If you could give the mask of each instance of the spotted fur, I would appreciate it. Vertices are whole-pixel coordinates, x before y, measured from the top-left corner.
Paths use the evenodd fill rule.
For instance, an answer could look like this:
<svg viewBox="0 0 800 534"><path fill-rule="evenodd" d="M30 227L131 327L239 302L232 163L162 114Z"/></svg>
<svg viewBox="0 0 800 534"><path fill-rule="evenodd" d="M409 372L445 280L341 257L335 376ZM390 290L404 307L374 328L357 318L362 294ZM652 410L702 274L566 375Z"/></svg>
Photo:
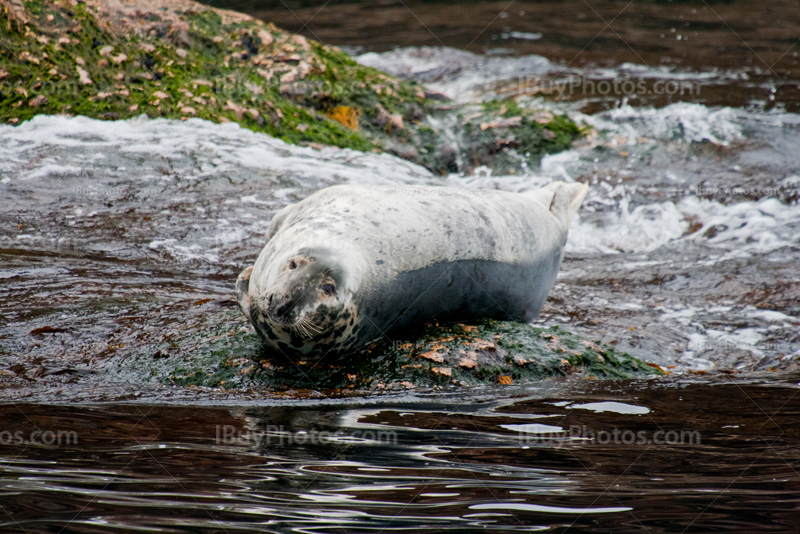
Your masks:
<svg viewBox="0 0 800 534"><path fill-rule="evenodd" d="M507 192L426 187L333 186L279 211L268 226L266 244L254 265L245 270L237 280L237 298L245 315L268 344L290 356L354 352L404 326L437 318L467 319L485 317L529 321L538 314L558 273L570 220L589 189L585 185L556 183L542 189L520 194Z"/></svg>

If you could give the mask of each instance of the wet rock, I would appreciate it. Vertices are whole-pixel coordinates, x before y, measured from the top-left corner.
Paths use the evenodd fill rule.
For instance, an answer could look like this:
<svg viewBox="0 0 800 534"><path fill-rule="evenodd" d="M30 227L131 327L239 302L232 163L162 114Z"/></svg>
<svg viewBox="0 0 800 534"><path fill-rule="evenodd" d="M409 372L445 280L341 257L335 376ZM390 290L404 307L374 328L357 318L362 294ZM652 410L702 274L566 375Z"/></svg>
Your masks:
<svg viewBox="0 0 800 534"><path fill-rule="evenodd" d="M545 329L517 323L487 320L474 324L451 323L429 325L419 330L396 336L395 342L382 341L364 350L332 358L291 360L266 348L255 334L240 330L233 332L200 332L200 339L208 340L200 345L187 339L193 349L173 355L166 350L159 350L157 359L152 350L143 352L141 357L128 357L118 365L134 368L165 383L186 386L190 385L233 389L263 389L280 392L289 389L316 389L328 395L349 391L378 391L419 387L443 386L460 387L485 384L517 384L551 378L594 378L617 379L653 377L664 375L659 370L601 343L586 340L557 327Z"/></svg>
<svg viewBox="0 0 800 534"><path fill-rule="evenodd" d="M165 118L184 118L188 115L221 122L234 121L293 143L315 142L367 151L384 146L385 135L366 136L359 123L377 114L377 104L390 116L386 124L395 133L407 129L404 119L407 104L411 104L416 118L425 107L425 96L415 83L402 81L355 62L339 50L333 49L240 13L216 9L188 0L138 0L91 0L63 2L0 0L0 25L11 29L3 44L29 68L16 71L1 67L0 76L13 87L31 88L35 80L61 76L63 83L81 85L81 91L58 96L61 110L96 117L111 111L126 119L142 113ZM0 102L0 113L7 123L30 119L43 105L31 108L27 94L16 94ZM157 92L176 96L182 89L194 92L192 106L182 105L178 99L150 95ZM191 77L213 80L211 87L194 88ZM126 92L107 90L123 81L135 86ZM134 57L142 68L128 68L128 62ZM297 125L320 122L304 132ZM330 119L321 114L341 107ZM239 109L257 109L257 114L239 113ZM57 46L58 55L53 55L48 46ZM225 79L222 98L216 98ZM140 50L133 57L128 50ZM89 39L91 48L82 45Z"/></svg>
<svg viewBox="0 0 800 534"><path fill-rule="evenodd" d="M458 153L456 149L450 146L446 146L441 149L440 156L441 165L445 173L455 173L459 171L458 160Z"/></svg>
<svg viewBox="0 0 800 534"><path fill-rule="evenodd" d="M378 128L384 128L391 121L391 116L382 105L378 104L375 108L376 108L377 112L371 121L372 125Z"/></svg>
<svg viewBox="0 0 800 534"><path fill-rule="evenodd" d="M0 80L17 90L0 102L0 114L9 124L27 120L42 110L99 117L115 112L121 120L141 115L185 120L189 116L220 122L232 121L293 143L320 143L359 150L392 152L442 175L484 165L518 170L547 154L568 148L581 131L572 123L538 110L521 110L515 103L489 104L473 118L453 120L470 106L452 102L444 95L359 64L339 50L284 31L240 13L210 8L188 0L91 0L63 2L0 0L1 5L15 8L0 9L0 25L11 29L3 45L25 65L26 69L0 68ZM27 92L38 80L52 80L57 75L65 85L78 85L82 90L58 96L59 111L52 109L55 96L49 94L50 102L31 99ZM191 104L173 96L191 91ZM315 124L304 131L301 124ZM208 81L198 87L197 79ZM115 86L130 84L125 90Z"/></svg>
<svg viewBox="0 0 800 534"><path fill-rule="evenodd" d="M405 128L403 119L401 115L397 114L398 115L390 115L389 120L389 124L392 129L401 130Z"/></svg>
<svg viewBox="0 0 800 534"><path fill-rule="evenodd" d="M424 120L426 116L425 111L419 104L413 103L406 103L404 107L405 111L404 116L406 120L411 121L420 121Z"/></svg>
<svg viewBox="0 0 800 534"><path fill-rule="evenodd" d="M395 155L409 161L416 163L419 161L419 154L415 147L409 146L393 146L386 151L391 154Z"/></svg>
<svg viewBox="0 0 800 534"><path fill-rule="evenodd" d="M444 94L440 92L429 91L425 91L424 94L426 99L436 100L442 102L450 102L450 98Z"/></svg>

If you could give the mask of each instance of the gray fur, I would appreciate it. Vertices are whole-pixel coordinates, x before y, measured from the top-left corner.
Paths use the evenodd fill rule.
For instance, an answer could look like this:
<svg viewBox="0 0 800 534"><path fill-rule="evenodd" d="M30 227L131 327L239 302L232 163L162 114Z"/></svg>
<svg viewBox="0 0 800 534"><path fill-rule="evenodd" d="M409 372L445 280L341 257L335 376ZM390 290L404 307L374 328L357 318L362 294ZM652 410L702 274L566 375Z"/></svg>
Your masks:
<svg viewBox="0 0 800 534"><path fill-rule="evenodd" d="M557 276L571 219L588 191L587 185L556 182L542 189L520 194L499 191L407 186L334 186L320 191L276 213L266 234L267 242L254 265L243 272L237 281L237 298L245 315L270 345L288 354L314 354L339 353L359 349L399 328L437 318L462 320L489 317L527 322L538 315Z"/></svg>

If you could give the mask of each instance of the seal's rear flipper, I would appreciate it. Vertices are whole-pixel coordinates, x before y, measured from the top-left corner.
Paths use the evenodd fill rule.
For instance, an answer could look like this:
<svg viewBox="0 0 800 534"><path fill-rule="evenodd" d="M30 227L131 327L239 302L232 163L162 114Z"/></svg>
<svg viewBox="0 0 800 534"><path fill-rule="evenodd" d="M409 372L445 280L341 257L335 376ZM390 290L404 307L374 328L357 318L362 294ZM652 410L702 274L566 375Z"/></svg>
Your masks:
<svg viewBox="0 0 800 534"><path fill-rule="evenodd" d="M580 207L589 189L587 184L577 183L567 184L563 182L554 182L539 191L552 191L552 198L549 204L550 211L564 228L568 228L573 217Z"/></svg>
<svg viewBox="0 0 800 534"><path fill-rule="evenodd" d="M241 309L250 322L252 323L252 320L250 310L249 287L250 278L253 266L246 268L238 277L236 284L236 294L237 300Z"/></svg>

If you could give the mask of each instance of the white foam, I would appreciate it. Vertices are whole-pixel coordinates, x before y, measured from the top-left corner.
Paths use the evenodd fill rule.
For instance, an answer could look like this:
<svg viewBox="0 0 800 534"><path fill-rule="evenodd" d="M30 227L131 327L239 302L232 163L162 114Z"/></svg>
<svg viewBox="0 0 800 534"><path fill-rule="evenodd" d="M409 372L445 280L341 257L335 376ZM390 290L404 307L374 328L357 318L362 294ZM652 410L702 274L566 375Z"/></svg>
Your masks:
<svg viewBox="0 0 800 534"><path fill-rule="evenodd" d="M630 252L646 252L651 251L681 236L688 227L685 217L673 202L668 202L638 206L630 211L627 198L622 198L617 209L603 214L600 224L585 222L579 212L572 221L566 251L571 252L598 252L607 253Z"/></svg>
<svg viewBox="0 0 800 534"><path fill-rule="evenodd" d="M579 114L575 114L579 119L597 129L615 132L632 140L642 137L656 138L669 141L688 142L708 141L725 146L742 137L742 112L728 107L718 108L710 108L699 104L679 102L660 108L634 108L627 104L606 112L591 116Z"/></svg>
<svg viewBox="0 0 800 534"><path fill-rule="evenodd" d="M498 502L487 504L478 504L470 505L469 509L484 510L515 510L528 512L541 513L573 514L578 515L597 513L616 513L630 511L634 508L626 507L608 507L586 508L573 508L549 506L523 503L511 502Z"/></svg>
<svg viewBox="0 0 800 534"><path fill-rule="evenodd" d="M322 184L343 182L379 184L426 183L433 177L427 169L391 155L367 153L330 147L320 150L292 145L275 138L245 129L235 123L217 124L199 119L183 121L160 119L149 119L145 116L123 121L103 121L80 117L50 116L40 115L16 127L0 125L0 161L23 160L26 154L40 153L56 149L92 146L98 150L107 149L127 153L140 153L149 157L185 158L187 154L206 153L209 160L221 161L220 165L211 167L193 178L217 176L226 168L245 169L278 173L289 172L296 177L311 179ZM67 172L71 174L79 171L78 167L50 166L45 162L26 177L36 179Z"/></svg>
<svg viewBox="0 0 800 534"><path fill-rule="evenodd" d="M31 172L19 175L20 180L26 180L55 177L56 178L63 178L69 176L80 176L84 170L80 167L65 165L58 165L50 164L37 167Z"/></svg>
<svg viewBox="0 0 800 534"><path fill-rule="evenodd" d="M764 310L758 309L753 306L749 306L744 309L747 316L754 318L761 319L773 323L780 323L797 324L800 320L796 317L791 316L774 310Z"/></svg>
<svg viewBox="0 0 800 534"><path fill-rule="evenodd" d="M720 71L715 69L703 72L678 70L673 66L667 66L663 65L655 66L642 65L633 63L624 63L618 66L616 70L608 69L610 72L604 77L615 78L621 74L629 76L633 75L639 78L666 80L714 81L718 83L724 81L744 81L748 80L748 76L746 72L742 71Z"/></svg>
<svg viewBox="0 0 800 534"><path fill-rule="evenodd" d="M541 39L543 35L542 33L513 31L509 32L500 34L502 39L507 39L532 40L537 40Z"/></svg>
<svg viewBox="0 0 800 534"><path fill-rule="evenodd" d="M800 207L796 204L784 204L774 199L765 199L758 201L749 201L726 205L714 201L688 196L680 201L678 207L680 212L694 217L702 224L702 228L684 239L696 241L701 240L713 247L723 249L725 253L711 262L717 262L750 255L761 255L773 252L784 247L798 248L800 244L796 231L800 225Z"/></svg>
<svg viewBox="0 0 800 534"><path fill-rule="evenodd" d="M650 409L647 407L612 401L605 401L603 402L596 402L570 405L570 408L591 410L597 413L609 412L621 414L640 415L650 413Z"/></svg>
<svg viewBox="0 0 800 534"><path fill-rule="evenodd" d="M378 68L393 75L425 82L429 89L440 92L457 101L479 100L492 95L486 91L493 84L503 81L516 81L522 76L536 76L544 74L552 69L553 65L544 57L532 55L517 57L499 57L479 55L447 47L408 47L378 54L373 52L358 56L354 59L364 65Z"/></svg>
<svg viewBox="0 0 800 534"><path fill-rule="evenodd" d="M495 188L519 192L543 186L554 180L569 180L578 175L584 162L578 149L544 157L539 171L515 176L492 176L486 171L472 176L452 175L443 180L421 167L394 156L330 148L319 150L291 145L277 139L241 128L235 124L215 124L195 118L184 122L141 117L125 121L99 121L81 117L39 116L17 127L0 126L0 161L11 162L13 171L29 180L50 180L83 172L81 166L64 164L65 158L51 155L81 147L108 154L134 152L169 158L197 159L199 154L218 163L210 171L192 170L175 178L161 176L159 180L221 179L223 170L253 177L288 176L280 188L269 182L265 188L271 196L250 195L230 198L231 202L274 205L291 202L299 191L297 184L319 188L336 183L375 184L434 184L470 188ZM725 204L688 195L676 203L672 201L631 206L628 200L635 191L628 186L604 184L606 191L595 185L571 226L566 251L584 253L650 252L669 243L699 243L721 250L703 261L713 263L750 255L767 254L785 247L799 247L800 210L796 204L786 205L773 198ZM622 121L651 121L657 131L662 120L688 112L683 124L705 117L710 120L708 131L723 129L732 115L722 110L717 114L699 105L677 104L657 111L621 109L608 114ZM215 243L179 242L176 257L218 257L197 251L196 247L219 246ZM145 172L126 171L126 179L148 181L156 178ZM155 248L168 249L172 244L154 235ZM243 233L222 236L230 242L247 238ZM691 221L701 224L699 230L685 236ZM88 170L105 170L109 157ZM36 166L20 163L35 157L40 158ZM707 135L699 131L692 139Z"/></svg>
<svg viewBox="0 0 800 534"><path fill-rule="evenodd" d="M149 243L148 247L153 250L162 250L174 258L186 261L193 260L202 260L211 263L217 263L219 260L219 255L215 252L206 250L199 244L189 244L191 245L182 244L175 239L168 239L154 240Z"/></svg>
<svg viewBox="0 0 800 534"><path fill-rule="evenodd" d="M540 424L538 423L530 423L526 424L504 424L499 426L505 429L522 433L535 434L543 434L564 433L564 428L557 426Z"/></svg>
<svg viewBox="0 0 800 534"><path fill-rule="evenodd" d="M590 214L578 212L571 224L567 252L600 252L605 253L628 252L648 252L671 242L700 241L709 246L721 249L721 255L709 256L705 263L711 264L746 256L767 254L786 247L797 248L800 244L796 232L800 225L800 207L796 204L784 204L773 198L756 201L745 201L728 205L690 195L680 200L677 204L672 201L642 205L631 210L624 193L614 208L592 216L589 223ZM689 227L689 219L702 225L691 234L684 236Z"/></svg>

